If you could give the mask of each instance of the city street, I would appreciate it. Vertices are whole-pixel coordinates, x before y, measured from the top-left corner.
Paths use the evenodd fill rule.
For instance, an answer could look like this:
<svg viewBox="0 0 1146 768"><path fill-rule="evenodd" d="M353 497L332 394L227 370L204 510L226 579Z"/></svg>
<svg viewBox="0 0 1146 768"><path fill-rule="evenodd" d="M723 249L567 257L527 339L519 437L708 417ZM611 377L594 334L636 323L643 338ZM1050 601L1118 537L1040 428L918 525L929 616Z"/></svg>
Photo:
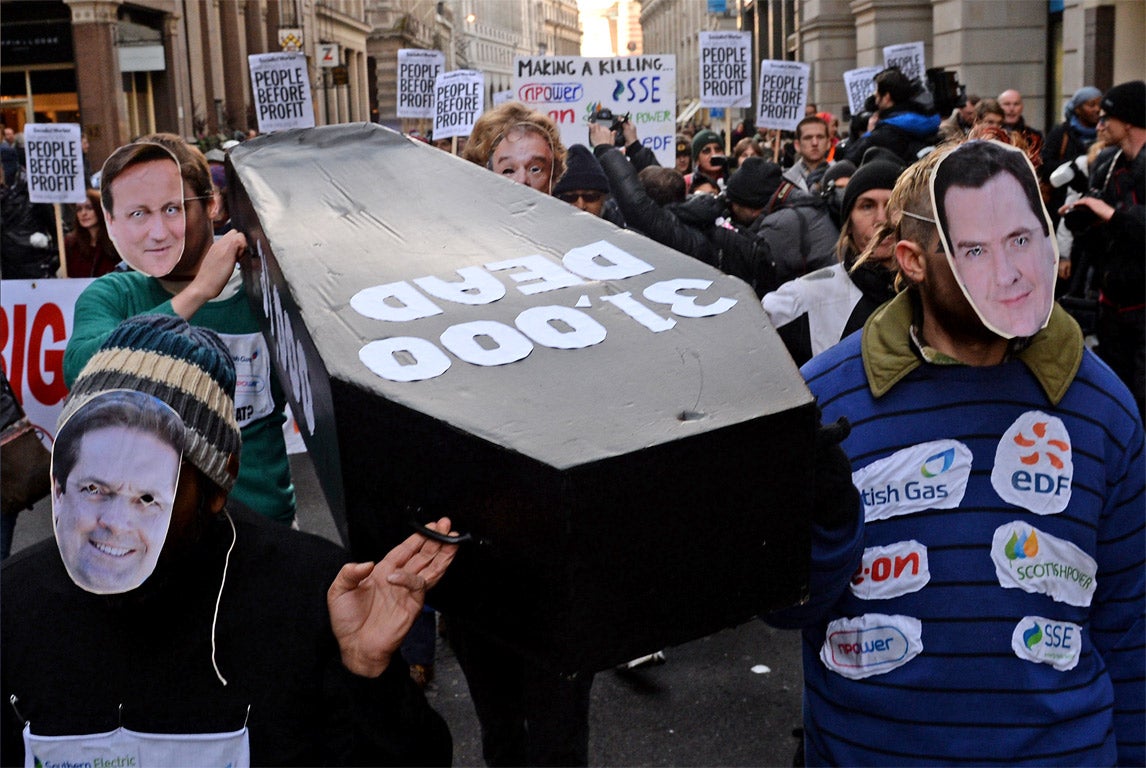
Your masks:
<svg viewBox="0 0 1146 768"><path fill-rule="evenodd" d="M591 765L629 766L789 766L797 743L790 733L800 722L799 633L773 629L757 621L666 650L667 663L626 672L608 671L596 675L592 698L590 744ZM427 690L429 700L448 722L454 741L454 764L461 766L483 766L478 726L464 677L447 645L439 638L435 678ZM299 504L299 521L302 529L338 540L307 454L291 456ZM20 514L13 551L51 535L50 506L46 498L34 510Z"/></svg>

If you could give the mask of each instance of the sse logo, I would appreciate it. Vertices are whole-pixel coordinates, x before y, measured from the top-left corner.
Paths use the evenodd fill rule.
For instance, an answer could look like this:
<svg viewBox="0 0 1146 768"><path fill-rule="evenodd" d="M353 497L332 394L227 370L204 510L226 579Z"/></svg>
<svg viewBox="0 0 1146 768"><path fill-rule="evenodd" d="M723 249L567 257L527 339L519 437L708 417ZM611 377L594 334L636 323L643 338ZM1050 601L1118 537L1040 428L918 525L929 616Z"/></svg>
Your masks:
<svg viewBox="0 0 1146 768"><path fill-rule="evenodd" d="M1082 629L1079 625L1063 621L1055 621L1039 616L1026 616L1016 625L1012 635L1012 649L1018 657L1036 663L1045 663L1061 671L1073 669L1078 664L1082 643Z"/></svg>
<svg viewBox="0 0 1146 768"><path fill-rule="evenodd" d="M1031 411L1020 416L1003 435L997 447L991 478L992 485L1003 500L1037 514L1047 515L1061 512L1067 507L1071 494L1073 464L1070 437L1062 420L1038 411Z"/></svg>

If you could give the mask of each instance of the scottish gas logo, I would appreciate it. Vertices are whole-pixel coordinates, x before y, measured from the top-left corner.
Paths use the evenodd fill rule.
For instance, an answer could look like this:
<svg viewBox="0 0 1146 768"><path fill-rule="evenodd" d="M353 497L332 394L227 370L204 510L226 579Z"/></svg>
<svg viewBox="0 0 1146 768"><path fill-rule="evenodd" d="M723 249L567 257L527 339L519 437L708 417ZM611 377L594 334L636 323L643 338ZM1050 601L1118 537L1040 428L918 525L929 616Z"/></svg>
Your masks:
<svg viewBox="0 0 1146 768"><path fill-rule="evenodd" d="M853 482L860 491L865 509L865 519L869 521L888 518L934 508L956 508L962 500L970 474L972 459L971 451L963 444L954 440L940 440L919 444L896 452L853 473Z"/></svg>
<svg viewBox="0 0 1146 768"><path fill-rule="evenodd" d="M992 485L1003 500L1038 514L1055 514L1064 510L1070 500L1073 471L1073 464L1070 435L1061 419L1038 411L1031 411L1019 416L1003 435L998 444L991 477Z"/></svg>

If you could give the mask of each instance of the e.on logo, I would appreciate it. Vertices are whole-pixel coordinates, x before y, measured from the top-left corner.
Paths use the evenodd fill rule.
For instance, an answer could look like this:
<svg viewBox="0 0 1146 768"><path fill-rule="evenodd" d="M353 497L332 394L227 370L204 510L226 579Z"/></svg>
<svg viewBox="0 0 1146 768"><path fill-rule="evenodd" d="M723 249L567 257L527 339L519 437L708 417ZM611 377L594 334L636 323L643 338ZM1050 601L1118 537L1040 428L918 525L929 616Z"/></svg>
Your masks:
<svg viewBox="0 0 1146 768"><path fill-rule="evenodd" d="M850 590L858 599L887 599L918 591L928 583L930 578L927 548L918 541L909 540L882 547L865 548L861 564L851 578Z"/></svg>
<svg viewBox="0 0 1146 768"><path fill-rule="evenodd" d="M1069 505L1072 486L1073 466L1071 440L1064 423L1058 418L1039 411L1030 411L1017 418L1003 435L998 444L991 476L992 486L1003 500L1034 513L1044 515L1060 513Z"/></svg>

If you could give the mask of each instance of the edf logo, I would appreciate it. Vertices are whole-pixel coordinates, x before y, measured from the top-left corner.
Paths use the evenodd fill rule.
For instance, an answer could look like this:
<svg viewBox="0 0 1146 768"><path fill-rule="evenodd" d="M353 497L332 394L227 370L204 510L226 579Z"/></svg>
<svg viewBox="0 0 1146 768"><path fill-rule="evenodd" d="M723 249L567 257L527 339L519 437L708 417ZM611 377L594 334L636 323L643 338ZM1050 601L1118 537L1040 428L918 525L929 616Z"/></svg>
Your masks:
<svg viewBox="0 0 1146 768"><path fill-rule="evenodd" d="M1069 503L1072 487L1073 465L1070 435L1061 419L1038 411L1031 411L1020 416L1003 435L998 445L991 477L992 485L1003 500L1038 514L1053 514L1063 511Z"/></svg>

